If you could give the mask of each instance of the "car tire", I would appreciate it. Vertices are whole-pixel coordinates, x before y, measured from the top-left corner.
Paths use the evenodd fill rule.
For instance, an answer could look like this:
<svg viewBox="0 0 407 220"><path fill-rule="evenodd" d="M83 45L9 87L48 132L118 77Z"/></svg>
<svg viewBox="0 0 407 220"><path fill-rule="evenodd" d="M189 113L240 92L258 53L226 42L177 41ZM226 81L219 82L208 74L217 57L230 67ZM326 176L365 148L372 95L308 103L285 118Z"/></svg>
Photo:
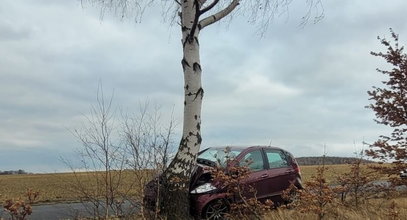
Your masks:
<svg viewBox="0 0 407 220"><path fill-rule="evenodd" d="M205 208L202 214L203 219L214 220L227 220L227 218L226 216L229 211L229 207L225 200L221 199L217 199L209 203Z"/></svg>

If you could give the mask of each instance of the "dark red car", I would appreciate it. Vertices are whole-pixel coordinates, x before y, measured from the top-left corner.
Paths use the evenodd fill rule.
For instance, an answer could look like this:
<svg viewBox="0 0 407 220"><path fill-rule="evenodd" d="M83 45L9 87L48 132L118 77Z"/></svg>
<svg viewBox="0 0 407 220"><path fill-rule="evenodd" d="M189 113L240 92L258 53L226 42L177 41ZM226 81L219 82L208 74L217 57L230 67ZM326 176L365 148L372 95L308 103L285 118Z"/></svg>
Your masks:
<svg viewBox="0 0 407 220"><path fill-rule="evenodd" d="M240 202L235 198L228 196L224 190L216 188L211 182L212 180L209 169L205 169L205 167L218 166L238 166L243 164L249 168L251 172L244 183L253 187L256 193L256 199L263 200L270 199L277 204L283 202L281 197L282 191L288 188L292 182L297 188L302 188L300 170L298 165L292 154L282 149L276 147L254 146L249 147L220 147L208 148L200 152L198 156L196 169L192 177L190 188L191 212L195 216L207 219L222 219L222 217L228 210L228 205L232 202ZM153 181L146 185L146 196L144 200L145 204L154 204L154 193L148 190L154 188L153 184L157 181ZM255 195L248 192L244 195L248 197Z"/></svg>

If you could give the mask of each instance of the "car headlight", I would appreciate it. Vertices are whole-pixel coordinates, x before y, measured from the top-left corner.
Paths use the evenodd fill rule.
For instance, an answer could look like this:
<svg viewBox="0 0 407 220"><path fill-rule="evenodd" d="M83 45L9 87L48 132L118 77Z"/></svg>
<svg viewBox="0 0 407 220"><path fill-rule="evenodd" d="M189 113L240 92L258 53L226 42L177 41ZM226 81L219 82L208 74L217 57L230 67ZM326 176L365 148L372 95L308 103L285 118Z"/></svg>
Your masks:
<svg viewBox="0 0 407 220"><path fill-rule="evenodd" d="M210 183L206 183L197 187L189 193L193 194L197 194L209 192L218 189Z"/></svg>

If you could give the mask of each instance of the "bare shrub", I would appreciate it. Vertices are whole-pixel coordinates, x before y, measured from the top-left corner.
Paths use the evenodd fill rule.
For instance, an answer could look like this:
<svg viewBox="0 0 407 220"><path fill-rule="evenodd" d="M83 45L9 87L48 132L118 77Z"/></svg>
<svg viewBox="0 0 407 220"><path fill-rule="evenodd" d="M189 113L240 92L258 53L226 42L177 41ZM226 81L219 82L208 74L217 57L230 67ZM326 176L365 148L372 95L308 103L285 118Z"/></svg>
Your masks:
<svg viewBox="0 0 407 220"><path fill-rule="evenodd" d="M123 142L125 147L126 157L126 164L133 172L134 181L138 187L134 188L136 201L142 201L144 194L144 186L150 181L164 172L174 151L174 144L172 138L176 124L172 116L167 126L163 126L159 108L155 107L153 111L150 111L148 102L140 106L139 114L131 116L127 115L124 117L123 130ZM155 211L154 213L154 218L158 218L160 199L160 184L157 182ZM141 214L143 219L146 218L144 203L141 204Z"/></svg>
<svg viewBox="0 0 407 220"><path fill-rule="evenodd" d="M24 220L28 218L28 216L32 214L33 210L32 208L32 204L37 200L40 194L38 191L34 191L31 189L27 189L25 196L26 199L22 199L20 198L15 200L13 199L8 199L4 202L3 206L5 211L10 215L11 220Z"/></svg>
<svg viewBox="0 0 407 220"><path fill-rule="evenodd" d="M293 205L297 208L299 212L303 213L307 213L311 212L317 215L318 219L323 219L329 211L329 205L333 203L335 198L336 194L335 190L328 184L325 177L325 172L329 169L325 165L324 157L323 156L322 165L316 168L316 174L312 176L310 180L304 183L304 189L298 190L298 195L299 199L295 200ZM291 190L295 190L293 187Z"/></svg>
<svg viewBox="0 0 407 220"><path fill-rule="evenodd" d="M91 203L91 206L85 205L89 213L98 218L109 218L110 215L119 216L123 215L121 206L123 195L127 194L129 187L125 185L124 180L129 174L124 172L125 164L123 151L116 132L115 112L112 107L113 96L106 101L102 90L98 90L96 105L91 107L91 113L86 117L86 121L81 129L75 129L74 134L81 144L82 148L79 153L81 164L79 171L70 164L69 165L75 176L75 181L70 189L83 196L79 199L84 203Z"/></svg>
<svg viewBox="0 0 407 220"><path fill-rule="evenodd" d="M378 180L378 176L376 172L370 169L368 165L364 163L363 155L363 151L359 153L358 159L352 160L350 164L349 163L350 170L337 177L337 180L340 186L336 189L340 194L342 203L346 203L346 198L349 194L350 198L350 203L354 205L357 209L359 207L360 203L365 201L369 198L381 191L382 187L380 185L374 184L373 180L374 181Z"/></svg>
<svg viewBox="0 0 407 220"><path fill-rule="evenodd" d="M113 97L106 101L103 92L98 92L96 105L92 106L90 115L86 116L86 121L81 129L75 130L74 134L83 147L79 150L80 165L77 169L71 162L66 162L74 174L75 179L71 184L70 190L82 196L78 199L83 203L89 214L96 218L125 217L144 209L142 203L144 185L160 172L164 170L172 150L171 139L175 125L172 118L168 127L162 127L158 107L151 113L147 103L140 108L139 114L131 115L122 114L122 118L117 117L112 105Z"/></svg>
<svg viewBox="0 0 407 220"><path fill-rule="evenodd" d="M282 196L282 198L285 202L285 208L291 209L289 208L295 208L296 204L295 202L299 199L299 191L298 187L296 187L294 183L290 183L290 186L286 189L283 192L281 196Z"/></svg>

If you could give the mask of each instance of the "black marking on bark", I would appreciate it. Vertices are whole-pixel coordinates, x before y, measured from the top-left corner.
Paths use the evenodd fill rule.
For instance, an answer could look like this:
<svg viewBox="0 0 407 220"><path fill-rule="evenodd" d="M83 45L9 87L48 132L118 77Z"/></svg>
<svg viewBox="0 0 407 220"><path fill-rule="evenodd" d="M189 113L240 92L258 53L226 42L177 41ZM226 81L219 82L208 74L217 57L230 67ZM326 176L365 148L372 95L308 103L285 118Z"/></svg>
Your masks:
<svg viewBox="0 0 407 220"><path fill-rule="evenodd" d="M193 144L195 145L193 146L196 146L200 144L201 144L202 140L202 138L200 134L200 123L197 124L198 132L195 134L191 132L190 131L187 137L194 136L197 138L197 142ZM192 157L193 155L191 153L187 152L186 154L190 155ZM181 151L181 146L180 145L180 149ZM185 142L185 146L186 148L186 144ZM189 140L186 138L185 138L185 139ZM184 147L182 148L183 150L184 148Z"/></svg>
<svg viewBox="0 0 407 220"><path fill-rule="evenodd" d="M195 62L193 65L193 69L195 72L199 70L200 71L201 71L201 67L199 63Z"/></svg>
<svg viewBox="0 0 407 220"><path fill-rule="evenodd" d="M190 41L189 40L190 36L189 38L190 34L187 34L187 35L183 43L183 48L185 48L186 43Z"/></svg>
<svg viewBox="0 0 407 220"><path fill-rule="evenodd" d="M199 20L200 15L199 4L198 0L194 0L195 14L194 19L195 20L191 21L192 25L191 30L187 37L187 41L190 43L193 43L193 41L195 38L195 34Z"/></svg>
<svg viewBox="0 0 407 220"><path fill-rule="evenodd" d="M199 132L196 134L196 135L198 143L199 144L201 144L202 140L202 138Z"/></svg>
<svg viewBox="0 0 407 220"><path fill-rule="evenodd" d="M191 29L186 26L182 26L182 32L184 32L188 30L189 30Z"/></svg>
<svg viewBox="0 0 407 220"><path fill-rule="evenodd" d="M194 101L195 100L197 100L195 99L199 96L197 95L200 95L202 100L204 92L204 91L202 87L200 87L197 92L198 93L195 93Z"/></svg>
<svg viewBox="0 0 407 220"><path fill-rule="evenodd" d="M184 101L184 106L186 106L186 101Z"/></svg>
<svg viewBox="0 0 407 220"><path fill-rule="evenodd" d="M199 119L198 118L198 116L196 115L194 115L195 120Z"/></svg>
<svg viewBox="0 0 407 220"><path fill-rule="evenodd" d="M187 96L191 96L195 95L194 99L193 100L193 101L197 100L195 99L198 98L199 94L201 98L203 98L203 94L204 92L201 86L197 91L196 93L189 92L184 95Z"/></svg>
<svg viewBox="0 0 407 220"><path fill-rule="evenodd" d="M185 137L181 138L180 144L179 151L188 156L179 158L177 152L177 154L166 171L166 177L171 177L171 175L177 175L175 176L182 175L189 176L192 172L193 168L193 164L196 158L196 155L191 153L190 149L188 147L189 137L191 136L195 136L191 131L189 135ZM183 172L179 173L174 173L174 169L178 169L179 168L183 170Z"/></svg>
<svg viewBox="0 0 407 220"><path fill-rule="evenodd" d="M200 129L200 123L197 123L197 126L196 126L199 131Z"/></svg>
<svg viewBox="0 0 407 220"><path fill-rule="evenodd" d="M189 89L189 85L186 85L185 88L187 91Z"/></svg>
<svg viewBox="0 0 407 220"><path fill-rule="evenodd" d="M186 66L190 67L190 65L186 60L184 57L181 62L182 64L183 69L185 72Z"/></svg>
<svg viewBox="0 0 407 220"><path fill-rule="evenodd" d="M180 144L179 151L183 151L184 148L187 148L187 143L189 139L187 138L189 137L183 137L180 142Z"/></svg>

